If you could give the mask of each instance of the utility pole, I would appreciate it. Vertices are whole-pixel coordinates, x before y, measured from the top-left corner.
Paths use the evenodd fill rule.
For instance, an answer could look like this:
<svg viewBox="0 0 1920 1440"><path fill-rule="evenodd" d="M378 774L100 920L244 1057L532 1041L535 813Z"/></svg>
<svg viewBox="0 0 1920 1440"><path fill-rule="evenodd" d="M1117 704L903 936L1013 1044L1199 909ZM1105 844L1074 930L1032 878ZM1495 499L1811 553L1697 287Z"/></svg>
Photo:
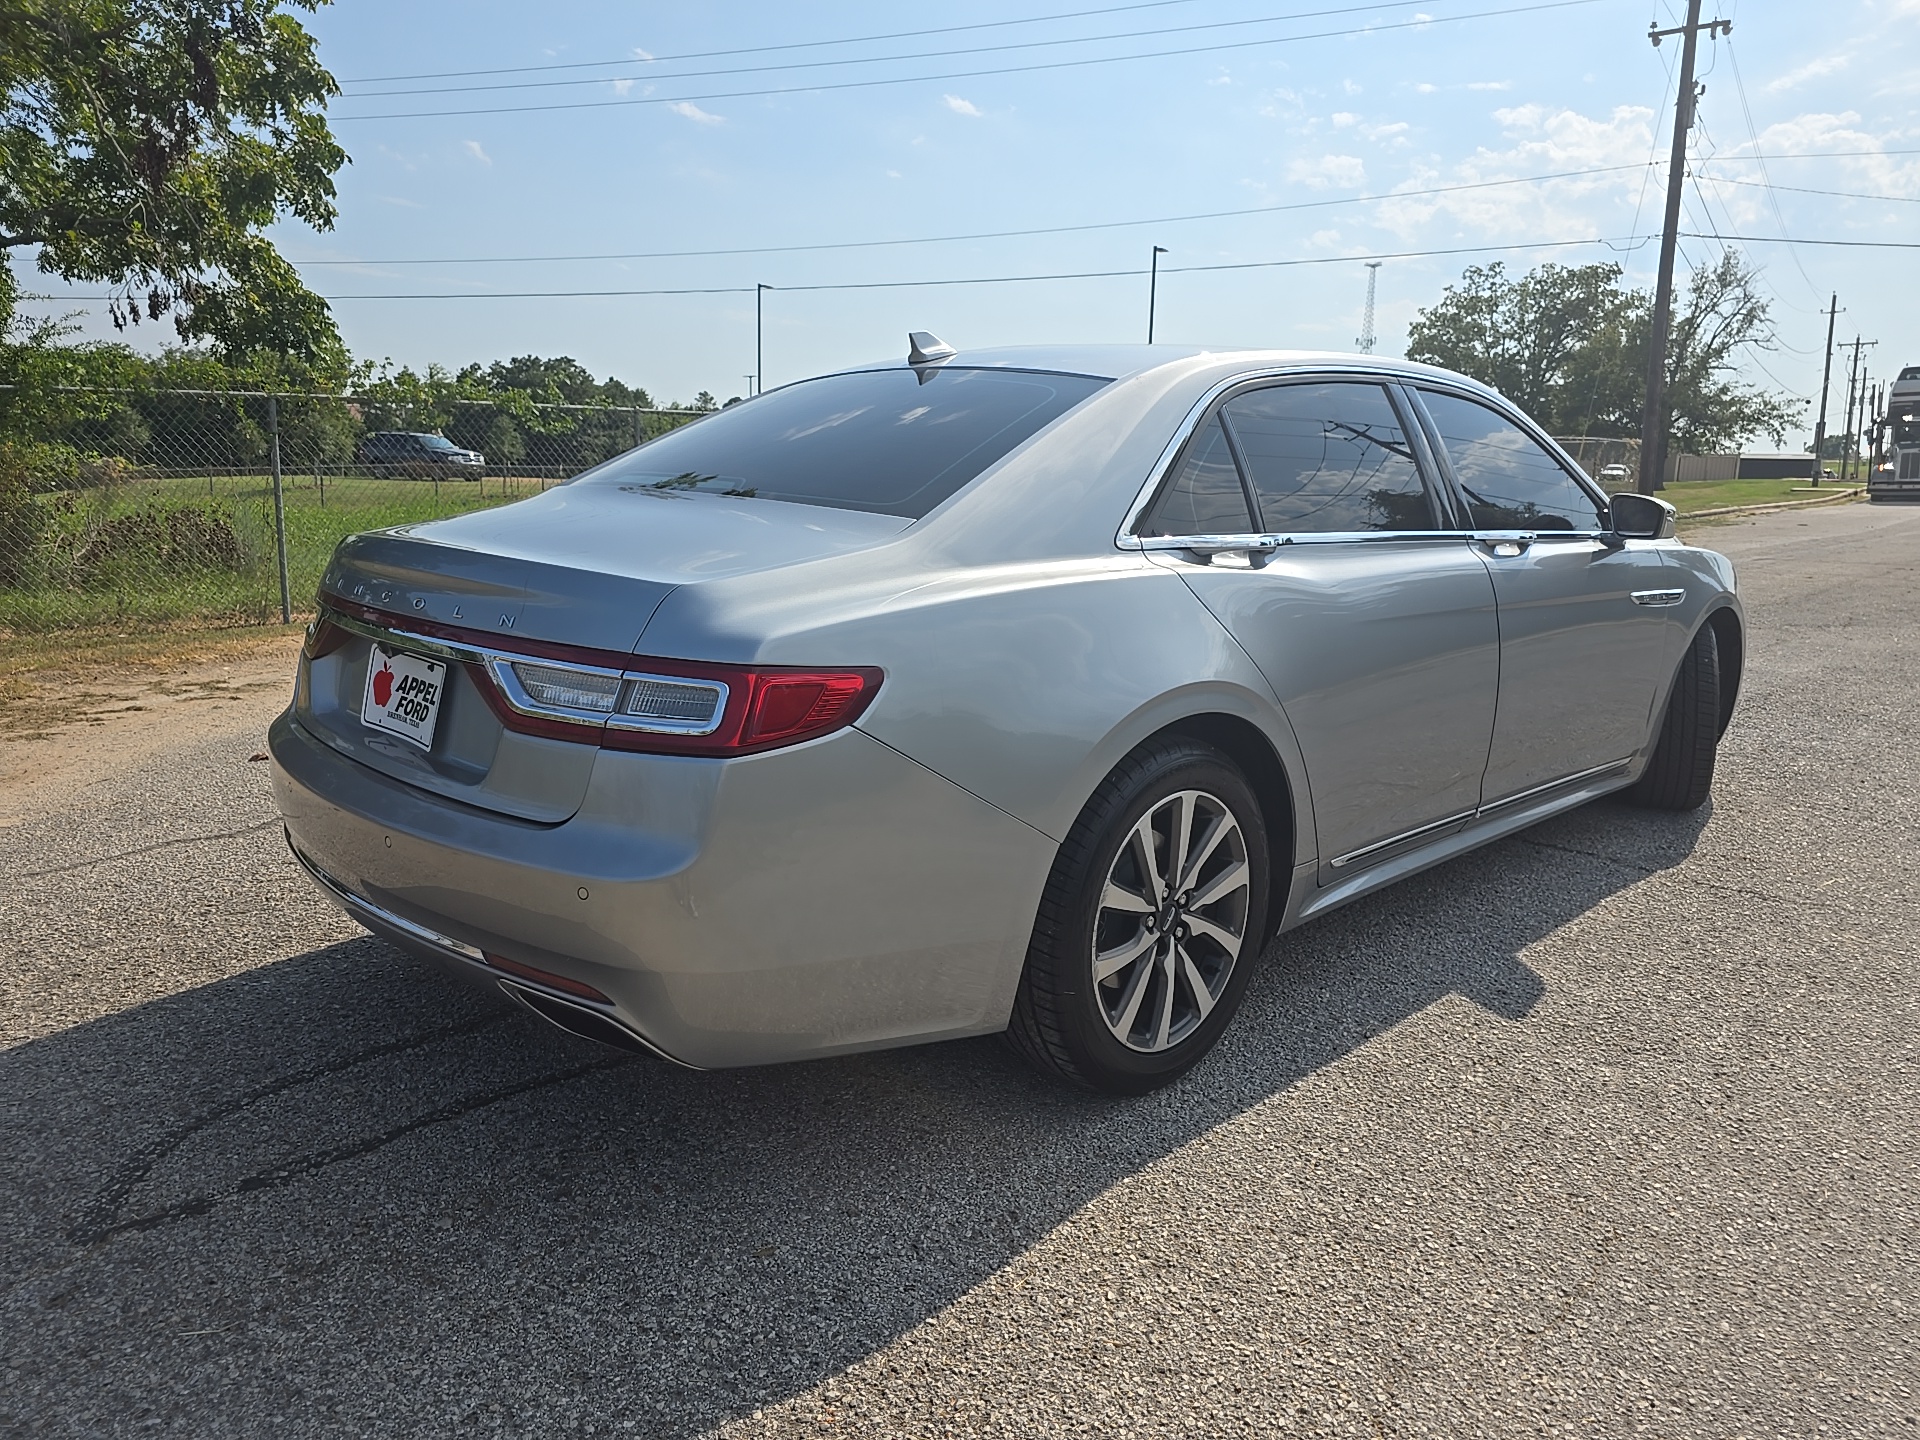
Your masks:
<svg viewBox="0 0 1920 1440"><path fill-rule="evenodd" d="M764 283L756 283L756 368L749 394L758 394L764 387L764 380L762 300L765 292L774 287Z"/></svg>
<svg viewBox="0 0 1920 1440"><path fill-rule="evenodd" d="M1851 347L1842 345L1842 349L1852 348L1853 353L1848 360L1847 395L1844 413L1845 417L1841 458L1841 477L1844 482L1850 478L1850 461L1854 447L1854 408L1856 397L1857 373L1861 343L1860 338L1858 334Z"/></svg>
<svg viewBox="0 0 1920 1440"><path fill-rule="evenodd" d="M1857 334L1855 341L1843 348L1853 352L1849 362L1848 393L1846 409L1846 429L1847 443L1843 451L1843 479L1853 458L1859 454L1858 438L1864 425L1866 402L1865 369L1861 351L1876 346L1878 342L1865 342ZM1856 398L1859 403L1859 411L1856 415Z"/></svg>
<svg viewBox="0 0 1920 1440"><path fill-rule="evenodd" d="M1650 27L1649 38L1657 48L1665 37L1679 33L1683 38L1682 64L1677 91L1665 214L1649 350L1647 384L1642 417L1639 492L1652 493L1663 488L1666 428L1666 354L1671 321L1673 274L1686 161L1687 137L1692 127L1697 96L1694 77L1698 35L1701 30L1731 35L1730 20L1700 21L1701 0L1688 0L1687 23L1664 30Z"/></svg>
<svg viewBox="0 0 1920 1440"><path fill-rule="evenodd" d="M1837 313L1837 293L1831 297L1820 403L1815 433L1812 473L1812 483L1816 488L1820 482L1822 470L1822 453L1824 446L1835 318Z"/></svg>
<svg viewBox="0 0 1920 1440"><path fill-rule="evenodd" d="M1154 344L1155 315L1157 300L1157 269L1158 259L1161 254L1169 253L1166 247L1155 245L1152 249L1151 258L1149 316L1147 339L1149 345Z"/></svg>
<svg viewBox="0 0 1920 1440"><path fill-rule="evenodd" d="M1357 342L1361 354L1372 354L1377 337L1375 331L1375 308L1377 273L1384 261L1365 262L1368 273L1366 299L1361 332Z"/></svg>

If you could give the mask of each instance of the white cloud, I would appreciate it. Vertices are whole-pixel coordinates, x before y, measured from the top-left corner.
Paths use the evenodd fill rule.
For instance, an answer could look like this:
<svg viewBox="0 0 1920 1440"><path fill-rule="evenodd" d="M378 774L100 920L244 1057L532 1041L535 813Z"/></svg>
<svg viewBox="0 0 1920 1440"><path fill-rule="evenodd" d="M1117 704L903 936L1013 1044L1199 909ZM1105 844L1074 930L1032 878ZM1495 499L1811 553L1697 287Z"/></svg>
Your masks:
<svg viewBox="0 0 1920 1440"><path fill-rule="evenodd" d="M1423 82L1415 85L1414 88L1416 93L1426 95L1438 93L1439 87L1431 83Z"/></svg>
<svg viewBox="0 0 1920 1440"><path fill-rule="evenodd" d="M634 58L643 61L651 61L655 58L651 53L639 47L635 47L633 51Z"/></svg>
<svg viewBox="0 0 1920 1440"><path fill-rule="evenodd" d="M379 196L378 198L385 203L399 207L415 209L422 209L426 208L421 202L408 198L393 196Z"/></svg>
<svg viewBox="0 0 1920 1440"><path fill-rule="evenodd" d="M1512 89L1512 83L1508 81L1485 81L1481 82L1467 82L1464 87L1467 91L1507 91Z"/></svg>
<svg viewBox="0 0 1920 1440"><path fill-rule="evenodd" d="M976 118L982 117L985 113L964 98L951 94L945 94L943 98L946 105L950 110L959 115Z"/></svg>
<svg viewBox="0 0 1920 1440"><path fill-rule="evenodd" d="M1332 125L1336 128L1348 128L1358 124L1359 116L1350 112L1336 112L1330 117Z"/></svg>
<svg viewBox="0 0 1920 1440"><path fill-rule="evenodd" d="M467 140L462 143L468 153L483 164L491 167L494 162L487 154L478 140Z"/></svg>
<svg viewBox="0 0 1920 1440"><path fill-rule="evenodd" d="M1224 86L1232 84L1232 78L1230 74L1224 72L1205 82L1211 86Z"/></svg>
<svg viewBox="0 0 1920 1440"><path fill-rule="evenodd" d="M1357 83L1350 79L1344 79L1342 85L1344 93L1348 95L1358 95L1362 93L1362 87Z"/></svg>
<svg viewBox="0 0 1920 1440"><path fill-rule="evenodd" d="M682 101L668 104L666 108L673 113L703 125L719 125L725 123L724 117L704 111L691 102Z"/></svg>
<svg viewBox="0 0 1920 1440"><path fill-rule="evenodd" d="M1644 166L1653 143L1651 108L1621 106L1596 118L1570 109L1533 104L1497 110L1492 116L1505 132L1505 146L1480 146L1471 156L1449 167L1430 167L1411 174L1394 189L1412 190L1607 167L1607 173L1384 202L1374 211L1378 221L1406 243L1429 242L1451 230L1465 238L1547 241L1618 233L1631 221L1634 201L1646 177Z"/></svg>
<svg viewBox="0 0 1920 1440"><path fill-rule="evenodd" d="M1767 155L1832 152L1871 152L1826 161L1827 175L1814 184L1871 191L1910 196L1920 192L1920 164L1908 158L1881 154L1890 142L1898 149L1911 141L1897 131L1879 135L1860 127L1861 117L1856 111L1836 113L1808 113L1766 127L1759 134L1758 152ZM1723 167L1723 173L1746 179L1758 178L1754 166L1742 164ZM1731 155L1746 153L1751 146L1734 146Z"/></svg>
<svg viewBox="0 0 1920 1440"><path fill-rule="evenodd" d="M1361 185L1365 180L1365 166L1360 157L1343 155L1325 155L1313 160L1295 159L1288 164L1287 180L1317 189L1333 186L1350 187Z"/></svg>
<svg viewBox="0 0 1920 1440"><path fill-rule="evenodd" d="M621 78L611 82L614 93L620 96L626 96L631 90L636 82L630 78Z"/></svg>
<svg viewBox="0 0 1920 1440"><path fill-rule="evenodd" d="M1363 137L1373 142L1386 142L1401 145L1408 143L1405 138L1412 128L1407 122L1393 122L1384 124L1361 126L1360 133Z"/></svg>
<svg viewBox="0 0 1920 1440"><path fill-rule="evenodd" d="M1795 88L1808 80L1830 75L1846 68L1852 58L1846 54L1836 54L1813 59L1778 77L1767 84L1766 90L1771 93L1779 93Z"/></svg>
<svg viewBox="0 0 1920 1440"><path fill-rule="evenodd" d="M885 173L888 178L897 180L903 178L900 171L889 169Z"/></svg>

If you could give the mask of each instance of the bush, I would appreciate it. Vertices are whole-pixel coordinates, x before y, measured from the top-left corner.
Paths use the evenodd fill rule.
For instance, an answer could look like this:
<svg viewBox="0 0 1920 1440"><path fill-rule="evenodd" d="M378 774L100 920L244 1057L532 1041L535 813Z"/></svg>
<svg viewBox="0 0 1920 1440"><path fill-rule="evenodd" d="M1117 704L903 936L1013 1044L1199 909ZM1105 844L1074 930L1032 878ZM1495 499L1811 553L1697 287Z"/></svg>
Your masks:
<svg viewBox="0 0 1920 1440"><path fill-rule="evenodd" d="M0 588L25 588L38 580L43 564L43 551L48 529L48 516L35 497L26 451L44 447L21 447L0 441Z"/></svg>
<svg viewBox="0 0 1920 1440"><path fill-rule="evenodd" d="M205 506L169 507L151 504L93 526L73 552L69 569L74 582L85 586L99 583L113 571L132 569L167 575L210 570L240 571L247 566L247 549L229 516Z"/></svg>

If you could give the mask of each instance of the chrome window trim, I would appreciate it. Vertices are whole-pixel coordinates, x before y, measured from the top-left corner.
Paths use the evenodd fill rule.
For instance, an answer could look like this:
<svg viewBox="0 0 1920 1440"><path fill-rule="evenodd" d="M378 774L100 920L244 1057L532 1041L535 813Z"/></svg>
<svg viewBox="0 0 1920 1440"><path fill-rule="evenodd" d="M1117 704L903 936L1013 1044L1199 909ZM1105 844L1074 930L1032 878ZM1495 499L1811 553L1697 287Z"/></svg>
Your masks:
<svg viewBox="0 0 1920 1440"><path fill-rule="evenodd" d="M1424 542L1445 541L1456 543L1482 538L1472 532L1452 530L1370 531L1355 532L1286 532L1240 535L1203 535L1136 537L1132 549L1147 552L1185 551L1203 554L1245 551L1271 552L1283 548L1331 544Z"/></svg>
<svg viewBox="0 0 1920 1440"><path fill-rule="evenodd" d="M445 661L482 666L493 679L505 703L517 713L530 717L580 725L586 728L697 737L714 733L722 722L731 691L726 682L700 677L675 676L640 670L619 670L569 661L548 660L535 655L477 647L421 635L406 629L379 627L322 604L321 615L328 622L378 644L399 645ZM623 682L613 712L580 710L537 702L525 689L512 667L515 661L592 675L618 678ZM618 707L633 684L646 682L696 686L713 690L717 697L710 719L704 723L662 721L618 713Z"/></svg>
<svg viewBox="0 0 1920 1440"><path fill-rule="evenodd" d="M1138 551L1148 550L1147 539L1186 539L1199 537L1142 537L1132 533L1166 481L1183 448L1217 401L1236 389L1270 380L1298 379L1363 380L1389 387L1413 383L1407 374L1386 366L1319 361L1244 370L1213 384L1190 409L1159 456L1123 518L1115 536L1116 549ZM1155 548L1192 548L1189 544ZM1296 543L1306 540L1304 535L1294 537ZM1461 532L1413 532L1421 534ZM1355 533L1371 535L1380 532L1351 532Z"/></svg>

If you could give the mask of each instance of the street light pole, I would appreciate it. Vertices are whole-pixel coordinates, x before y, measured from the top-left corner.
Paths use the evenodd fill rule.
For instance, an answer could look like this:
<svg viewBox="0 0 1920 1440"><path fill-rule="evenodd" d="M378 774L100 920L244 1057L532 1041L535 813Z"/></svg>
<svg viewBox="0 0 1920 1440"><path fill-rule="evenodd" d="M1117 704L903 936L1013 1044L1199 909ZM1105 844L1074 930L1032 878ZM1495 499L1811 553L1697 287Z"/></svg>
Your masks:
<svg viewBox="0 0 1920 1440"><path fill-rule="evenodd" d="M1167 247L1152 246L1150 280L1149 319L1147 339L1148 345L1154 343L1155 324L1155 315L1157 300L1157 265L1159 256L1168 252Z"/></svg>
<svg viewBox="0 0 1920 1440"><path fill-rule="evenodd" d="M762 299L765 292L773 287L764 283L757 283L756 288L756 369L750 389L750 393L758 393L764 389L763 331L763 318Z"/></svg>

